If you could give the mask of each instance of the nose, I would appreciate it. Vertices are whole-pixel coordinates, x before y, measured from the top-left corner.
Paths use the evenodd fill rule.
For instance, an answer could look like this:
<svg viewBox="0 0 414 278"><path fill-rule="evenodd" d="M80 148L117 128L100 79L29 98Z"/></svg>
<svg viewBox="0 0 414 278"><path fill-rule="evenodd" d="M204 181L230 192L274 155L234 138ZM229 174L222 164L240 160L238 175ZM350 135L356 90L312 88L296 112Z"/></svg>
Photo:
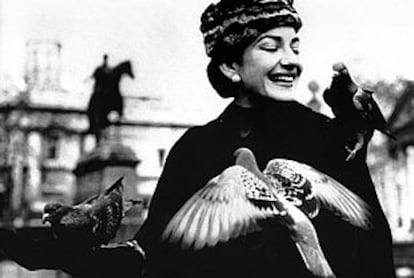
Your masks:
<svg viewBox="0 0 414 278"><path fill-rule="evenodd" d="M290 71L294 70L296 67L300 73L301 67L299 60L298 54L293 51L290 49L286 49L283 54L279 62L282 67Z"/></svg>

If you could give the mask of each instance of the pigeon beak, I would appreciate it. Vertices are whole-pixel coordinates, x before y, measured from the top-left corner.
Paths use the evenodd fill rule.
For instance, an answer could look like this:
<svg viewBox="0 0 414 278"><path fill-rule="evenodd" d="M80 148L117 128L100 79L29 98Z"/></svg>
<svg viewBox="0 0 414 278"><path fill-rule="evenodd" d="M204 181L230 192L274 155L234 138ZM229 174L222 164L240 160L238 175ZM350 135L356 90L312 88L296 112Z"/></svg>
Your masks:
<svg viewBox="0 0 414 278"><path fill-rule="evenodd" d="M50 214L48 213L44 213L42 216L42 223L44 224L49 221L49 218Z"/></svg>

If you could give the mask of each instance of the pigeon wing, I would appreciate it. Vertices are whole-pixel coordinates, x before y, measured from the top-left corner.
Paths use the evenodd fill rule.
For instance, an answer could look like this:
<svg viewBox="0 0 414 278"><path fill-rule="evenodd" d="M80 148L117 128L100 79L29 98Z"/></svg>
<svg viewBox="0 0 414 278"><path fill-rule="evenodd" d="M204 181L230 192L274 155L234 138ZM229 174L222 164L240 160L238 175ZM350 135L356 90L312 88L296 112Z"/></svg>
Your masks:
<svg viewBox="0 0 414 278"><path fill-rule="evenodd" d="M253 174L241 166L236 165L228 168L219 175L213 178L202 188L198 191L180 208L167 225L162 236L163 240L168 240L176 243L180 241L183 248L187 248L191 246L195 249L200 249L206 246L212 247L221 242L225 242L232 238L235 238L261 229L256 220L278 215L278 211L274 205L267 208L261 208L255 205L250 198L245 185L247 180L249 184L253 181L266 189L266 185Z"/></svg>
<svg viewBox="0 0 414 278"><path fill-rule="evenodd" d="M264 172L269 171L274 167L282 167L277 165L283 165L283 167L289 167L294 171L301 175L309 181L311 185L312 193L322 206L332 211L353 225L360 227L364 229L369 229L371 225L370 220L370 210L368 205L358 196L333 178L308 165L291 160L285 159L272 159L268 164Z"/></svg>
<svg viewBox="0 0 414 278"><path fill-rule="evenodd" d="M83 207L78 205L71 208L66 214L62 216L59 222L60 230L63 229L64 233L70 233L70 231L84 232L87 233L94 224L95 222L91 216L88 210Z"/></svg>
<svg viewBox="0 0 414 278"><path fill-rule="evenodd" d="M104 195L91 206L89 210L90 214L96 221L93 230L96 236L98 241L105 244L115 236L118 229L121 223L123 215L123 205L122 192L112 191L109 195Z"/></svg>
<svg viewBox="0 0 414 278"><path fill-rule="evenodd" d="M122 182L124 178L122 175L120 178L113 183L110 187L105 190L104 195L108 195L112 193L113 192L122 192L123 190L123 182Z"/></svg>

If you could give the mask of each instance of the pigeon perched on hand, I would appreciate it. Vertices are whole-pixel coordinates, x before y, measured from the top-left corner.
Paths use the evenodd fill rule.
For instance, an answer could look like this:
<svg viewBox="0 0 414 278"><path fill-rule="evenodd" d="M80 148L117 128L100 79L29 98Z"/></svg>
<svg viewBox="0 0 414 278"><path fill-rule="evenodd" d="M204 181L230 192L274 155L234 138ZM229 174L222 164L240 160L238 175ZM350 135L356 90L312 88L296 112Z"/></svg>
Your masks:
<svg viewBox="0 0 414 278"><path fill-rule="evenodd" d="M316 231L310 219L318 214L318 210L321 206L333 212L352 224L365 229L370 228L370 215L368 206L365 202L334 179L304 164L284 159L271 160L263 173L259 170L253 153L248 148L241 148L235 151L236 165L227 168L219 175L213 178L202 188L193 195L178 211L168 223L162 235L162 239L174 243L180 243L183 248L193 248L197 250L206 247L212 247L218 244L262 229L260 221L275 221L287 228L308 270L318 277L335 277L324 255L319 242Z"/></svg>
<svg viewBox="0 0 414 278"><path fill-rule="evenodd" d="M98 194L75 206L68 206L58 203L53 203L47 204L44 208L44 213L42 219L43 222L49 222L58 239L74 241L74 243L85 244L91 246L98 246L102 244L106 244L113 238L114 238L119 227L124 213L122 176L102 194Z"/></svg>
<svg viewBox="0 0 414 278"><path fill-rule="evenodd" d="M373 97L373 91L367 89L363 89L353 81L346 66L342 63L337 63L333 65L334 75L330 87L324 91L323 97L326 103L331 107L332 111L337 118L341 120L354 129L354 133L356 142L353 147L346 147L349 154L346 159L348 161L353 159L359 150L363 148L365 138L371 134L374 130L378 130L393 139L396 139L387 126L386 121L379 107Z"/></svg>

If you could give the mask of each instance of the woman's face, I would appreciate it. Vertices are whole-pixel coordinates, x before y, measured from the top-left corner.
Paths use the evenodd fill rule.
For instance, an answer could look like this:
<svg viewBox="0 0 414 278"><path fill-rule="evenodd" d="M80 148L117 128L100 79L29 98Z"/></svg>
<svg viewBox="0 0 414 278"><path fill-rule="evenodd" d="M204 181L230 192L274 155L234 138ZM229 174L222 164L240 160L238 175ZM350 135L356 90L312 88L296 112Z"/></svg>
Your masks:
<svg viewBox="0 0 414 278"><path fill-rule="evenodd" d="M233 64L234 69L241 78L242 88L238 100L244 102L249 101L250 94L255 94L271 98L277 100L292 100L294 97L294 91L298 81L302 68L298 61L299 49L299 39L293 27L277 27L262 34L251 44L245 49L240 62Z"/></svg>

